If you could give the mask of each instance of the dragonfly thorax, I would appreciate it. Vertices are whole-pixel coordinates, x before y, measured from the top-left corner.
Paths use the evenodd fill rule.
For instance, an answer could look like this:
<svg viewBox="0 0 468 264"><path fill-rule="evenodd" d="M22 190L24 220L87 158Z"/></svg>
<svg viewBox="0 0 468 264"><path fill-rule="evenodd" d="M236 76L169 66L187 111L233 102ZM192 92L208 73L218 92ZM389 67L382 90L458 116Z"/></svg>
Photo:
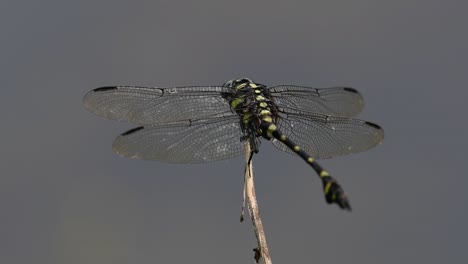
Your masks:
<svg viewBox="0 0 468 264"><path fill-rule="evenodd" d="M241 129L244 133L245 138L250 138L251 141L261 136L270 139L261 128L261 123L266 122L270 123L274 122L274 118L277 114L277 108L278 108L273 100L269 90L264 84L256 83L249 79L244 78L242 79L238 79L232 80L226 83L225 86L233 89L233 91L227 99L229 102L231 109L241 117L240 122Z"/></svg>

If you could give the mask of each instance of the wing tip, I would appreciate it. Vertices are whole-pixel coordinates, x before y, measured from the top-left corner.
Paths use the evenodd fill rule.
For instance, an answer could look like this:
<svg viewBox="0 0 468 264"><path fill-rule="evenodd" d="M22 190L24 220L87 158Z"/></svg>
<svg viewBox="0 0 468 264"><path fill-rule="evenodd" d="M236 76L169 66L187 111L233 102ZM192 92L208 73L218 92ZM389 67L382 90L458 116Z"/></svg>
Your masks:
<svg viewBox="0 0 468 264"><path fill-rule="evenodd" d="M383 130L382 127L374 123L367 121L365 121L365 123L366 125L371 127L377 130Z"/></svg>
<svg viewBox="0 0 468 264"><path fill-rule="evenodd" d="M108 91L115 90L119 89L115 86L102 86L104 87L100 87L93 89L87 93L85 95L82 100L82 102L86 109L87 109L92 112L93 108L92 104L93 94L97 92L103 92Z"/></svg>
<svg viewBox="0 0 468 264"><path fill-rule="evenodd" d="M383 140L385 136L384 135L384 131L382 127L381 126L371 122L367 121L365 121L365 125L374 129L375 129L376 143L377 141L376 145L378 145L382 144Z"/></svg>
<svg viewBox="0 0 468 264"><path fill-rule="evenodd" d="M126 136L134 133L140 130L144 129L144 126L141 126L134 128L127 131L121 134L121 136Z"/></svg>
<svg viewBox="0 0 468 264"><path fill-rule="evenodd" d="M349 87L343 87L343 90L349 92L359 94L359 93L355 88Z"/></svg>
<svg viewBox="0 0 468 264"><path fill-rule="evenodd" d="M117 86L102 86L104 87L99 87L92 90L92 92L101 92L113 90L117 90L118 89Z"/></svg>

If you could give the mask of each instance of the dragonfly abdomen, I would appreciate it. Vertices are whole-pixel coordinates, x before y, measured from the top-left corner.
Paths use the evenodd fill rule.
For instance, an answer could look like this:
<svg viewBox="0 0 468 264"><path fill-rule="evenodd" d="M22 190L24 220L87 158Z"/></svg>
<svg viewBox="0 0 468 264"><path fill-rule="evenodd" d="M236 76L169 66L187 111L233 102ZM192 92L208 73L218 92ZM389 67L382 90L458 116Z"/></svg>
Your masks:
<svg viewBox="0 0 468 264"><path fill-rule="evenodd" d="M262 120L260 127L261 135L265 138L269 140L273 138L281 142L303 159L306 163L310 165L319 176L322 182L326 201L329 203L336 203L343 209L351 210L351 206L343 189L331 175L324 169L320 166L316 160L290 139L284 134L280 131L274 123Z"/></svg>

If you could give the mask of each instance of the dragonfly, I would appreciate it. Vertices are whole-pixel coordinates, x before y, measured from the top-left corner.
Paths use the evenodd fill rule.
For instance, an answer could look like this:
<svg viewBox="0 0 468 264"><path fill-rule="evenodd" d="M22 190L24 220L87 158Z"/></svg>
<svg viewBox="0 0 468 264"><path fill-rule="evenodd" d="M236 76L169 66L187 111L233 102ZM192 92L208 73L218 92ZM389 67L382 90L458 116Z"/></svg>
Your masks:
<svg viewBox="0 0 468 264"><path fill-rule="evenodd" d="M321 180L326 203L336 204L342 209L351 210L349 199L338 181L318 163L316 159L326 159L364 151L379 145L385 136L383 130L378 124L354 118L362 111L364 104L363 96L354 88L344 87L316 88L292 85L267 86L247 78L232 79L222 85L174 87L110 86L96 88L87 93L83 99L84 108L97 115L110 119L134 123L138 126L119 135L113 143L113 150L121 156L137 159L154 160L171 163L203 163L233 158L242 155L246 144L251 148L250 160L254 154L259 152L262 140L270 141L279 150L299 156L312 168Z"/></svg>

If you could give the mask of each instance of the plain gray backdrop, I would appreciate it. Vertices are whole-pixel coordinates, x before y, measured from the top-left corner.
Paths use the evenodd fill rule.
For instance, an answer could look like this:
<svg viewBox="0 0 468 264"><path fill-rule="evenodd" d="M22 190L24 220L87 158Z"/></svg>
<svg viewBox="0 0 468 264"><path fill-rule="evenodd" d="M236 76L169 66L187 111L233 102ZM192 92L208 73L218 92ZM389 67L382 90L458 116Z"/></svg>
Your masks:
<svg viewBox="0 0 468 264"><path fill-rule="evenodd" d="M320 162L341 182L349 196L354 210L350 213L325 203L320 182L312 170L299 158L279 151L266 141L254 159L257 194L273 263L462 263L467 260L468 211L466 205L468 129L466 114L468 59L467 2L459 0L414 0L222 1L51 1L23 1L3 0L0 4L0 82L1 86L0 211L0 263L110 263L254 263L252 249L257 245L250 220L239 223L244 163L242 158L198 165L176 165L120 158L110 150L113 138L135 125L106 120L88 113L82 106L82 97L93 88L106 85L141 85L148 86L219 85L232 78L247 77L266 85L291 84L319 87L348 86L356 88L364 95L366 106L361 118L381 125L387 133L383 145L366 152Z"/></svg>

